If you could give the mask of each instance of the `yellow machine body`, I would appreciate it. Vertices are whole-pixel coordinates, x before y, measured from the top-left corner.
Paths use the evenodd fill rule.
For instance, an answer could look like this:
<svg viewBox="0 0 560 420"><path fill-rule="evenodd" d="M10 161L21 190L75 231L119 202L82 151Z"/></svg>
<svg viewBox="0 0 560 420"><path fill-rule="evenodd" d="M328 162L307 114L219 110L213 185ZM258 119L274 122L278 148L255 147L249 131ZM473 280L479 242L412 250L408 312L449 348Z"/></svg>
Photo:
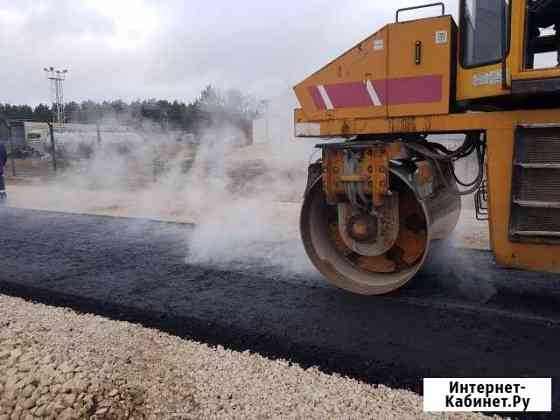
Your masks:
<svg viewBox="0 0 560 420"><path fill-rule="evenodd" d="M423 165L421 157L428 163L433 161L429 152L422 154L422 142L427 136L437 134L460 134L480 136L485 139L489 224L492 249L500 266L537 271L560 272L560 68L554 54L560 55L560 6L549 0L461 0L459 29L450 15L389 24L293 88L302 107L294 112L295 134L300 137L345 138L339 152L325 147L321 164L322 193L325 197L324 210L303 209L302 234L307 251L315 264L332 283L355 292L370 294L385 293L403 285L410 276L402 276L389 285L382 276L378 287L367 287L367 274L362 277L364 267L375 273L387 271L387 261L394 262L394 250L402 239L397 239L392 251L362 263L365 254L345 237L355 229L362 231L366 213L376 220L393 220L381 211L383 198L392 195L375 184L376 177L368 178L365 168L377 175L377 167L387 167L386 163L370 163L365 153L376 153L380 143L395 143L406 146L410 138L419 143L410 155L390 153L389 159L398 166L413 160L415 167L405 178L439 169L438 182L447 188L439 198L449 204L447 212L432 216L429 209L423 212L424 225L428 227L435 217L454 226L456 209L451 197L455 182L449 173L432 165ZM325 206L338 204L339 221L336 242L344 242L358 257L339 247L351 263L345 270L335 270L330 251L325 251L318 233L312 239L316 217L331 217ZM421 183L415 181L400 189L401 198L407 188L414 191L419 203L424 206L428 199L420 195ZM497 37L498 51L476 49L477 44ZM348 212L348 206L363 208L348 220L340 221L340 212ZM370 197L368 210L364 207L365 196ZM399 168L389 169L397 179ZM424 258L418 258L416 263L420 266ZM433 239L428 231L427 240Z"/></svg>
<svg viewBox="0 0 560 420"><path fill-rule="evenodd" d="M326 120L346 118L382 118L412 115L449 114L453 51L452 39L456 29L451 17L446 16L401 24L388 25L295 87L295 91L306 115L312 120ZM403 45L411 45L411 54L416 54L417 48L420 63L416 65L416 58L403 53ZM443 42L435 43L435 36L446 36ZM412 89L418 92L415 98L406 94ZM419 103L423 104L422 109L417 108Z"/></svg>

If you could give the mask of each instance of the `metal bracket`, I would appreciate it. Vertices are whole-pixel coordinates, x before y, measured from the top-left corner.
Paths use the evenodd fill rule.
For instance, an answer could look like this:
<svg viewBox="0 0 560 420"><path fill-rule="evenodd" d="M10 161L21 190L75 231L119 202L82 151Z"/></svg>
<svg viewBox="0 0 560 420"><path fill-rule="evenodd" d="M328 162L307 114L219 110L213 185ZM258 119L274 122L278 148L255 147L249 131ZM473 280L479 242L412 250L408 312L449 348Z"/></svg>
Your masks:
<svg viewBox="0 0 560 420"><path fill-rule="evenodd" d="M480 187L476 192L474 196L476 219L480 221L485 221L489 220L488 203L488 198L487 181L485 180Z"/></svg>

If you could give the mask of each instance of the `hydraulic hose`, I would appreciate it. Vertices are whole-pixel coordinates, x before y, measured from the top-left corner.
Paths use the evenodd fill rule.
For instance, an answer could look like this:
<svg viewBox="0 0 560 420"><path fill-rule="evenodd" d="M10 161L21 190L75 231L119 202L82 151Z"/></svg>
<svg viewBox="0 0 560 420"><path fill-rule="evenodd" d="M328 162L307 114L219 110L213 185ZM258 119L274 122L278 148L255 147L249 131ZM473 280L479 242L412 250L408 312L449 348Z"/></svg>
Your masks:
<svg viewBox="0 0 560 420"><path fill-rule="evenodd" d="M466 190L458 191L457 194L462 196L471 194L479 189L484 179L484 166L486 147L485 140L481 139L481 134L467 134L464 142L458 149L451 151L441 144L437 143L428 142L425 137L407 138L403 145L414 153L432 161L444 183L448 186L447 177L444 175L439 163L443 161L453 163L469 156L475 152L477 156L478 170L476 178L471 182L463 182L457 176L453 167L452 173L453 177L458 184L464 187L470 187Z"/></svg>

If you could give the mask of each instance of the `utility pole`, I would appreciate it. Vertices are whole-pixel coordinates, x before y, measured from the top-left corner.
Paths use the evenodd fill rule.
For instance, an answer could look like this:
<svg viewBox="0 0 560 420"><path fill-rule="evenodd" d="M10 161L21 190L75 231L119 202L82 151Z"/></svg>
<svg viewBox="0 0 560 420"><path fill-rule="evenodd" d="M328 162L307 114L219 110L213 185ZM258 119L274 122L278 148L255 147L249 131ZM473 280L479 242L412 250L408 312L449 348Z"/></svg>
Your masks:
<svg viewBox="0 0 560 420"><path fill-rule="evenodd" d="M57 171L56 149L56 142L54 136L54 134L53 123L48 123L50 135L51 145L51 152L53 167L54 172L56 173Z"/></svg>
<svg viewBox="0 0 560 420"><path fill-rule="evenodd" d="M65 80L68 69L58 70L51 66L43 69L50 83L51 97L53 108L53 123L57 123L59 127L63 126L65 120L64 111L64 105L63 82Z"/></svg>

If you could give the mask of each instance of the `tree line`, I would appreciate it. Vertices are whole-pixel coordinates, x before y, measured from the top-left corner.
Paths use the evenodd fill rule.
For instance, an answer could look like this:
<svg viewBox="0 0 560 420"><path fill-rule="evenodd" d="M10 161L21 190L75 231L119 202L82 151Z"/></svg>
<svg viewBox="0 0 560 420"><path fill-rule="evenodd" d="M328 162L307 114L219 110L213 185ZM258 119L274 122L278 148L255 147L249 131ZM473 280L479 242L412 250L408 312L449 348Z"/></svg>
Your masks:
<svg viewBox="0 0 560 420"><path fill-rule="evenodd" d="M141 126L147 121L164 129L179 129L196 134L205 128L211 126L230 124L245 129L260 113L263 102L259 102L254 96L245 94L239 90L231 89L222 91L211 86L207 86L196 99L188 103L176 100L172 101L152 99L127 102L120 100L97 102L90 100L83 101L79 103L73 101L65 104L65 121L69 123L116 123L133 127ZM11 120L52 121L53 107L43 104L37 106L4 104L0 103L0 114Z"/></svg>

